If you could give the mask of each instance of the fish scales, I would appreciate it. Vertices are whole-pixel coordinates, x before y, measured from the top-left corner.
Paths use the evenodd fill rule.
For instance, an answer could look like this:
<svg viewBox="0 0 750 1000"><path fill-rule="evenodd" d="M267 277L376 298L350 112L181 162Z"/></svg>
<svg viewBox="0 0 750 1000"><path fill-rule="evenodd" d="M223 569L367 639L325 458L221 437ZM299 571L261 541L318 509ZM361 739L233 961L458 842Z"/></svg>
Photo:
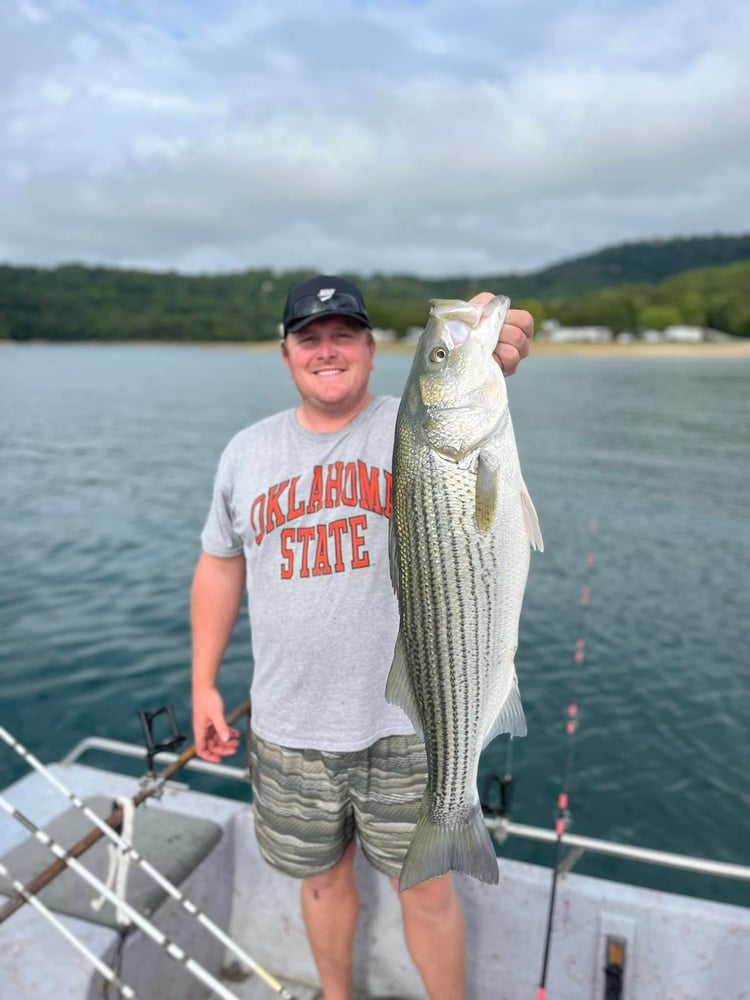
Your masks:
<svg viewBox="0 0 750 1000"><path fill-rule="evenodd" d="M386 692L387 699L402 706L425 741L428 777L420 814L401 875L402 889L450 870L463 871L485 881L498 881L495 853L485 827L476 788L479 757L484 745L502 730L523 736L525 727L513 662L531 544L542 547L535 513L521 477L503 379L491 355L509 302L499 297L484 310L461 303L434 303L432 316L420 340L398 416L393 466L393 512L391 522L391 569L400 609L400 630ZM443 393L439 378L450 380L447 371L451 355L457 375Z"/></svg>
<svg viewBox="0 0 750 1000"><path fill-rule="evenodd" d="M412 509L423 510L423 529L407 537L418 541L416 554L406 553L406 561L415 561L423 571L413 578L417 588L413 604L440 610L431 628L421 627L428 615L413 623L413 629L406 637L407 649L414 650L417 667L414 678L420 705L435 707L423 714L423 724L429 727L427 746L431 758L430 813L433 818L454 815L457 808L470 809L465 799L470 777L470 761L481 749L480 719L473 708L484 700L493 660L497 656L486 567L494 565L484 546L476 545L464 529L468 521L473 519L474 491L467 475L462 480L438 468L433 456L425 495L412 494ZM445 662L447 683L440 683L440 675L429 668L435 662ZM439 738L440 732L454 733L454 746ZM455 526L452 532L438 522L445 516ZM469 669L459 672L458 664L465 664ZM447 495L448 506L439 502ZM456 753L460 735L461 751ZM438 552L439 560L429 557Z"/></svg>

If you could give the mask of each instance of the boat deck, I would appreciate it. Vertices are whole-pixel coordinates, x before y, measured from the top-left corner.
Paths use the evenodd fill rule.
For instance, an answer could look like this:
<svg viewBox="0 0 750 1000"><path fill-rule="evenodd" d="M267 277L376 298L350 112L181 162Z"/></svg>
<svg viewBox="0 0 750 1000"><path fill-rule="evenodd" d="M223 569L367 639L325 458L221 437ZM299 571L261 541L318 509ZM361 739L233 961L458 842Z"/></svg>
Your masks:
<svg viewBox="0 0 750 1000"><path fill-rule="evenodd" d="M607 940L613 939L625 946L625 976L622 1000L735 1000L750 996L750 909L673 895L569 873L559 884L547 986L550 999L569 1000L603 999ZM258 962L287 984L298 1000L312 1000L317 991L315 971L299 913L299 885L276 874L259 859L250 809L242 802L192 791L184 785L170 784L162 797L139 808L213 820L222 829L221 840L185 879L181 889ZM501 884L491 887L463 877L456 880L467 913L470 1000L528 1000L536 994L542 958L550 885L550 870L500 858ZM0 926L0 967L4 996L82 1000L101 996L101 976L28 905ZM357 870L363 904L356 948L357 984L361 997L418 1000L425 996L402 941L399 901L388 882L360 857ZM138 931L127 936L122 953L122 977L144 1000L199 1000L213 994ZM226 970L222 982L241 1000L272 997L274 992L254 974L246 978L228 975L238 961L187 916L178 903L168 898L153 915L153 922L214 974ZM6 799L44 828L70 804L37 774L29 774L5 791ZM81 797L134 795L140 786L134 778L75 763L50 769ZM61 920L110 965L115 961L119 933L113 928L65 915ZM5 856L29 835L5 814L0 816L0 856Z"/></svg>

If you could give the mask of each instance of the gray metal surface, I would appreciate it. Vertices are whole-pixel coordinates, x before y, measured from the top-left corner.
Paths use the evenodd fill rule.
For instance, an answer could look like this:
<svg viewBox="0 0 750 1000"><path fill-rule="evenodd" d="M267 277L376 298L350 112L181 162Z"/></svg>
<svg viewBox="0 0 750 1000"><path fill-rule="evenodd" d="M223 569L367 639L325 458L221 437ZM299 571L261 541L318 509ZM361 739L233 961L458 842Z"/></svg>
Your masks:
<svg viewBox="0 0 750 1000"><path fill-rule="evenodd" d="M223 832L217 823L199 817L182 815L163 808L151 808L146 803L136 810L133 839L135 849L173 883L181 883L216 845ZM91 907L97 893L70 870L65 870L39 893L40 900L52 910L111 927L117 927L114 906L108 901L98 910ZM27 885L55 859L35 838L29 837L1 859L18 880ZM166 892L133 863L128 878L126 899L144 915L151 915L166 898ZM90 831L92 824L78 808L70 807L46 827L50 836L68 850ZM103 838L86 852L86 868L105 882L109 866L109 842ZM112 799L102 796L91 796L84 803L105 820L113 809ZM0 876L0 893L9 895L11 891L5 880Z"/></svg>
<svg viewBox="0 0 750 1000"><path fill-rule="evenodd" d="M626 942L625 1000L747 1000L750 973L750 910L571 874L560 881L547 986L550 1000L602 1000L606 939L614 934ZM300 915L298 883L273 872L258 857L251 811L242 803L168 786L162 801L149 806L189 816L209 817L224 830L220 841L192 873L182 888L263 965L293 987L300 1000L313 1000L317 979ZM488 887L470 879L456 879L467 916L470 1000L528 1000L535 995L541 963L551 872L546 868L500 859L500 885ZM28 906L0 927L0 994L22 998L88 1000L100 995L98 978L81 956ZM387 879L374 872L360 856L357 868L363 910L356 945L356 978L360 996L418 999L425 995L407 953L402 936L399 899ZM206 992L138 932L128 937L122 956L122 975L145 1000L195 1000ZM215 974L235 963L171 899L154 913L154 922ZM42 826L47 824L69 804L37 775L29 775L7 790L7 797ZM132 794L139 788L136 780L80 765L57 767L53 771L80 796ZM89 946L111 964L118 940L115 931L70 917L64 919ZM224 980L240 1000L261 1000L274 994L255 975ZM6 853L27 835L8 818L0 817L0 854Z"/></svg>

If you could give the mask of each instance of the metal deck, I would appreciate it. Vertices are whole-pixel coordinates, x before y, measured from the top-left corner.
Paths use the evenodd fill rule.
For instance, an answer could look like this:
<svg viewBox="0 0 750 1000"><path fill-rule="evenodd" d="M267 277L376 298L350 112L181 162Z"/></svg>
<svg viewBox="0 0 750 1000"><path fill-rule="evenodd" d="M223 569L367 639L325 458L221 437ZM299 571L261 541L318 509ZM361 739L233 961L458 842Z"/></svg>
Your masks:
<svg viewBox="0 0 750 1000"><path fill-rule="evenodd" d="M606 940L612 937L626 946L623 1000L737 1000L750 995L750 909L664 893L569 873L559 884L547 987L550 1000L603 999ZM222 840L188 877L181 888L260 963L291 986L299 1000L311 1000L316 990L316 976L299 912L299 884L272 871L258 856L250 809L242 802L195 792L182 785L168 785L161 801L140 806L211 818L223 828ZM530 1000L536 995L543 948L551 870L500 858L500 885L488 886L466 878L456 878L467 916L470 1000ZM28 905L0 926L0 995L39 1000L92 1000L101 996L100 976ZM360 857L357 868L362 898L362 914L356 946L356 974L359 995L417 1000L425 996L402 941L399 901L390 884ZM208 996L206 988L137 931L127 937L122 957L122 976L143 1000L197 1000ZM170 899L153 915L154 922L211 971L236 968L236 962ZM29 774L4 792L7 798L42 827L69 806L68 801L38 775ZM135 794L139 782L114 772L75 763L55 765L51 770L80 796ZM111 965L114 960L118 933L90 922L66 917L62 920ZM274 996L267 984L253 976L223 981L242 1000ZM0 857L26 837L26 832L4 814L0 818Z"/></svg>

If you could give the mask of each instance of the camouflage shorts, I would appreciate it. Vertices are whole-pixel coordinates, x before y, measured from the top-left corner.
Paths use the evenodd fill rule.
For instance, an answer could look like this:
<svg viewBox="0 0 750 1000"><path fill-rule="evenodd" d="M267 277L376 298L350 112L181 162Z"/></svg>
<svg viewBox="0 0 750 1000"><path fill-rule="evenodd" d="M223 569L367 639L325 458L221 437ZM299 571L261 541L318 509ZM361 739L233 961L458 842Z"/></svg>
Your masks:
<svg viewBox="0 0 750 1000"><path fill-rule="evenodd" d="M390 877L398 877L410 841L426 781L426 759L423 743L415 736L389 736L363 750L343 753L292 749L266 742L253 733L250 742L255 827L261 854L275 869L299 879L327 872L340 861L356 833L366 856L373 866Z"/></svg>

